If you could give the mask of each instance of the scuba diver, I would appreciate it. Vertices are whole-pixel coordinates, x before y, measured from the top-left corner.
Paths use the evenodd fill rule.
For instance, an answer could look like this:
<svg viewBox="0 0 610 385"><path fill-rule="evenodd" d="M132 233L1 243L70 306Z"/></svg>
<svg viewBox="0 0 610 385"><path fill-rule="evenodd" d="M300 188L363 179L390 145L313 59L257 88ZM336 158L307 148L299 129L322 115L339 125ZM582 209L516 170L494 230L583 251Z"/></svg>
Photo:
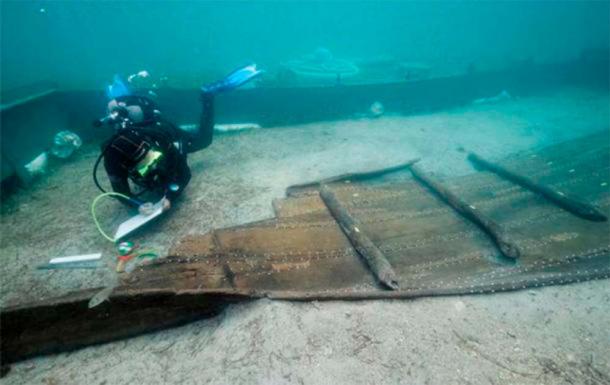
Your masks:
<svg viewBox="0 0 610 385"><path fill-rule="evenodd" d="M138 198L142 193L151 192L162 198L163 210L169 209L176 197L180 195L190 180L191 174L187 161L187 154L206 148L212 143L214 124L214 97L219 93L237 88L261 74L256 65L252 64L236 70L223 79L201 87L202 111L197 132L184 131L162 117L156 105L149 97L135 94L117 74L114 79L113 84L108 86L107 95L110 100L107 106L108 115L94 122L95 126L109 125L115 128L115 134L102 144L102 151L95 164L93 175L96 186L104 192L97 179L97 169L102 158L112 189L126 197L118 197L122 202L143 212L144 207L150 208L153 204L144 202ZM129 181L141 188L141 192L134 194L131 190Z"/></svg>

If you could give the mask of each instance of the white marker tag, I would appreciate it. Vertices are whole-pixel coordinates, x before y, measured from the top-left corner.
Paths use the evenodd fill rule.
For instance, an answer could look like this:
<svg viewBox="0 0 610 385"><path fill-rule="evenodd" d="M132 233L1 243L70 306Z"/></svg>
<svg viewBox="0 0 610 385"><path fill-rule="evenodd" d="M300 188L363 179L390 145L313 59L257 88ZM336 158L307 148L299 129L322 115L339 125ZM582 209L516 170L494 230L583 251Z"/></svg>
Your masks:
<svg viewBox="0 0 610 385"><path fill-rule="evenodd" d="M96 253L94 254L80 255L74 256L62 257L52 258L49 262L49 264L59 264L77 262L92 261L100 259L102 254L100 253Z"/></svg>

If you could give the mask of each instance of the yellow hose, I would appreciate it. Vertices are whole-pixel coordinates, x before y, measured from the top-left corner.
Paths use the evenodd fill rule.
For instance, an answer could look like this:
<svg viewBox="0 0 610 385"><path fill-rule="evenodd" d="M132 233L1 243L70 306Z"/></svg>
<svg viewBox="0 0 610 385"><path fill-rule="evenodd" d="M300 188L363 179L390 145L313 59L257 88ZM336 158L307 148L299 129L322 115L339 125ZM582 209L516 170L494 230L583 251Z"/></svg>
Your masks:
<svg viewBox="0 0 610 385"><path fill-rule="evenodd" d="M97 218L95 210L97 204L101 198L108 196L114 196L129 199L129 197L123 194L114 192L106 192L97 196L93 201L91 207L91 213L95 224L98 230L102 236L111 242L116 242L116 240L105 233L102 229Z"/></svg>

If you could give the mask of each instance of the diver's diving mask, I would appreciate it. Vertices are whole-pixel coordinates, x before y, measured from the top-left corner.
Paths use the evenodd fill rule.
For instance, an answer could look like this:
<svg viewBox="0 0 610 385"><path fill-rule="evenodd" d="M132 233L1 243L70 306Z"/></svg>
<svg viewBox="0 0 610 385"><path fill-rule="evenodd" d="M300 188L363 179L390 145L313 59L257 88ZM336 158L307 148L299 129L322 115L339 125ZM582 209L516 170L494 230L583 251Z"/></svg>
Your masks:
<svg viewBox="0 0 610 385"><path fill-rule="evenodd" d="M143 125L154 121L160 113L156 108L153 102L149 98L138 96L124 96L118 98L112 99L107 106L109 121L115 122L123 120L127 121L132 125Z"/></svg>

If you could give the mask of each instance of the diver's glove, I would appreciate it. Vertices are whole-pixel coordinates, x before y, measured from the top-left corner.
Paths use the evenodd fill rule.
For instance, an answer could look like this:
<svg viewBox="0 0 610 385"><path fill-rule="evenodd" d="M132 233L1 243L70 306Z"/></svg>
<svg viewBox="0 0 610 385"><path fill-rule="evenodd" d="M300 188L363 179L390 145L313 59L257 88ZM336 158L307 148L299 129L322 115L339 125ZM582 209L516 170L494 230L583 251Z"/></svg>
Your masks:
<svg viewBox="0 0 610 385"><path fill-rule="evenodd" d="M264 71L256 69L256 64L251 64L244 67L237 69L221 80L202 86L201 89L202 93L216 94L234 89L244 84L263 73Z"/></svg>
<svg viewBox="0 0 610 385"><path fill-rule="evenodd" d="M146 202L139 205L138 210L139 214L144 216L148 216L154 213L155 209L154 203L150 202Z"/></svg>
<svg viewBox="0 0 610 385"><path fill-rule="evenodd" d="M163 212L164 212L168 211L171 207L171 201L166 197L164 197L162 203L162 208Z"/></svg>

